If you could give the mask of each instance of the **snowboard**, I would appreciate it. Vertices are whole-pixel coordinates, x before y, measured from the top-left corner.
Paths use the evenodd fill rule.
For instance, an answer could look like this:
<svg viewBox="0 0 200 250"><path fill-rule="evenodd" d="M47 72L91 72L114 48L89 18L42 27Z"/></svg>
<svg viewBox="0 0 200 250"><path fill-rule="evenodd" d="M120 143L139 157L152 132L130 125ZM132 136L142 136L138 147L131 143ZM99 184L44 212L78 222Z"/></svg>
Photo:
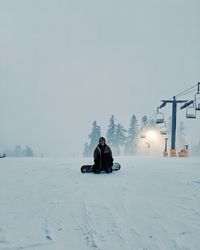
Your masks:
<svg viewBox="0 0 200 250"><path fill-rule="evenodd" d="M93 172L93 165L83 165L80 170L81 170L82 173L89 173ZM114 171L116 171L120 170L121 167L120 163L116 162L114 164L113 162L112 169Z"/></svg>

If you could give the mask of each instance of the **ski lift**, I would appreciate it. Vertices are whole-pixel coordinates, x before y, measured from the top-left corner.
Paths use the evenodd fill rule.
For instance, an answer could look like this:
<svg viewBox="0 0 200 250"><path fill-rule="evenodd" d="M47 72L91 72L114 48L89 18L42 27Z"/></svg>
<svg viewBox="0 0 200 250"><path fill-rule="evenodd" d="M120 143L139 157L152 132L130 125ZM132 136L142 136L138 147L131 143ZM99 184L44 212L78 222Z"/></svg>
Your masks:
<svg viewBox="0 0 200 250"><path fill-rule="evenodd" d="M146 129L142 127L140 133L140 138L146 138Z"/></svg>
<svg viewBox="0 0 200 250"><path fill-rule="evenodd" d="M197 92L195 96L195 108L196 110L200 110L200 81L198 84L198 88Z"/></svg>
<svg viewBox="0 0 200 250"><path fill-rule="evenodd" d="M157 108L156 121L157 124L163 123L164 121L164 117L163 113L158 111L159 108Z"/></svg>
<svg viewBox="0 0 200 250"><path fill-rule="evenodd" d="M186 110L186 118L195 119L196 117L196 110L193 103L193 106L188 107Z"/></svg>
<svg viewBox="0 0 200 250"><path fill-rule="evenodd" d="M167 130L166 123L164 121L164 125L160 127L160 134L165 135L167 135Z"/></svg>

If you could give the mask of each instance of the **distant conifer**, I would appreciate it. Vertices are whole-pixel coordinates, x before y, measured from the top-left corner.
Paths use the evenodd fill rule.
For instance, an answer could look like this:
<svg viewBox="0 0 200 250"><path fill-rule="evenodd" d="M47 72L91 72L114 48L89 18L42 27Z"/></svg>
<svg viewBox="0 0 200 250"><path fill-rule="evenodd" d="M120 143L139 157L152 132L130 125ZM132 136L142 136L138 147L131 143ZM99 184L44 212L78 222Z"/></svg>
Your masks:
<svg viewBox="0 0 200 250"><path fill-rule="evenodd" d="M90 134L89 135L88 134L89 142L84 144L84 148L83 153L84 157L92 157L93 153L93 152L95 148L98 143L98 141L101 136L101 130L100 126L98 126L96 121L94 121L92 125L92 130Z"/></svg>
<svg viewBox="0 0 200 250"><path fill-rule="evenodd" d="M128 131L128 133L125 144L124 154L127 155L134 155L136 152L137 148L138 132L138 126L136 117L133 113L130 123L130 125Z"/></svg>

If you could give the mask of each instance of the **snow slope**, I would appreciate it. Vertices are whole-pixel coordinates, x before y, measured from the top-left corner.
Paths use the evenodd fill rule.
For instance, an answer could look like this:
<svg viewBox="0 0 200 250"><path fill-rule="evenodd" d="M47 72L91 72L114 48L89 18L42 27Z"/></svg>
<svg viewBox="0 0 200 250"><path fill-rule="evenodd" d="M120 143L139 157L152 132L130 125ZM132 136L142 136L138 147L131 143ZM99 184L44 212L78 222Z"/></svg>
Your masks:
<svg viewBox="0 0 200 250"><path fill-rule="evenodd" d="M18 250L22 249L33 250L37 249L46 250L112 250L200 250L200 158L168 158L134 157L128 158L114 159L121 163L122 167L120 171L109 174L103 173L99 175L92 174L82 174L79 169L81 165L90 163L92 159L47 159L43 158L23 159L10 158L0 159L0 250Z"/></svg>

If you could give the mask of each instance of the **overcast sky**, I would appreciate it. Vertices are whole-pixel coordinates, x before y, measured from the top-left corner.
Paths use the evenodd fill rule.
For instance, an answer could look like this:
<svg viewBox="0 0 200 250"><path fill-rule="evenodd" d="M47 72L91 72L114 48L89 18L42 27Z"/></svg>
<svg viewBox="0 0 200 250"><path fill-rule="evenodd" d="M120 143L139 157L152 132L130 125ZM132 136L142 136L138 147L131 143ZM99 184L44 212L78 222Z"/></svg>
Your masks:
<svg viewBox="0 0 200 250"><path fill-rule="evenodd" d="M200 0L100 0L0 0L0 135L0 148L10 148L17 144L23 146L30 145L35 152L42 153L47 156L54 156L81 155L83 150L83 145L86 141L94 119L102 128L102 134L105 135L111 114L127 128L132 114L136 115L139 122L143 115L152 115L160 104L160 99L167 99L175 95L200 81ZM200 139L198 128L200 121L200 112L196 120L189 121L184 118L185 111L181 111L178 119L183 121L188 128L187 135L192 141ZM171 108L169 104L162 111L169 115Z"/></svg>

